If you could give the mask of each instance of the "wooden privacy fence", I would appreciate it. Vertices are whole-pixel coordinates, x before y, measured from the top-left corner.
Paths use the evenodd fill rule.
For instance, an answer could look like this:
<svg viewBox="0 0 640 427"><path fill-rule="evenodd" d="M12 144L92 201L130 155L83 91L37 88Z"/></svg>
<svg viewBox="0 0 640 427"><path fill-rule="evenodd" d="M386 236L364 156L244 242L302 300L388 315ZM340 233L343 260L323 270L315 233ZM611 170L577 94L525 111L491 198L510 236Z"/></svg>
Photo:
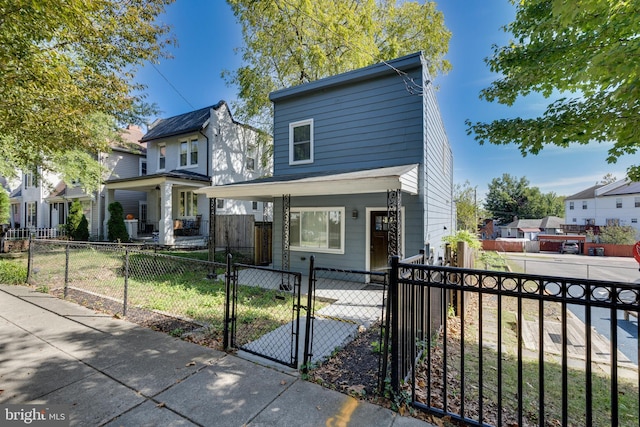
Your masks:
<svg viewBox="0 0 640 427"><path fill-rule="evenodd" d="M271 232L272 227L270 222L256 222L254 215L217 215L215 227L215 247L222 248L236 249L245 252L251 249L256 264L267 264L271 262L271 241L272 237Z"/></svg>

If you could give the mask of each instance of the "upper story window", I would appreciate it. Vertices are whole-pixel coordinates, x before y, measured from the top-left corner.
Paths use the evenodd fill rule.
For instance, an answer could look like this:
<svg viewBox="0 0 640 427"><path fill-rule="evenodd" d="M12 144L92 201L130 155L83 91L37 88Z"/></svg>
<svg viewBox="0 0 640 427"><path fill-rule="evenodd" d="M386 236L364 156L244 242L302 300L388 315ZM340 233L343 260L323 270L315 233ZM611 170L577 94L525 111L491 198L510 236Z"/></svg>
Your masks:
<svg viewBox="0 0 640 427"><path fill-rule="evenodd" d="M622 203L622 198L616 198L616 208L622 208L623 202Z"/></svg>
<svg viewBox="0 0 640 427"><path fill-rule="evenodd" d="M139 164L139 175L142 176L146 176L147 174L147 160L143 158L141 158Z"/></svg>
<svg viewBox="0 0 640 427"><path fill-rule="evenodd" d="M158 147L158 169L163 171L166 167L166 145L161 143Z"/></svg>
<svg viewBox="0 0 640 427"><path fill-rule="evenodd" d="M587 201L583 201L582 204L582 209L585 210L589 207L588 206Z"/></svg>
<svg viewBox="0 0 640 427"><path fill-rule="evenodd" d="M637 207L635 208L640 207L640 197L635 197L634 200L634 206Z"/></svg>
<svg viewBox="0 0 640 427"><path fill-rule="evenodd" d="M216 209L224 209L225 207L225 203L224 199L217 198L216 201Z"/></svg>
<svg viewBox="0 0 640 427"><path fill-rule="evenodd" d="M313 161L314 142L313 129L313 119L305 120L289 124L289 164L299 164L312 163Z"/></svg>
<svg viewBox="0 0 640 427"><path fill-rule="evenodd" d="M254 171L255 169L256 157L256 151L255 146L251 144L251 145L248 146L247 151L245 163L247 171Z"/></svg>
<svg viewBox="0 0 640 427"><path fill-rule="evenodd" d="M23 179L24 187L25 189L35 187L37 186L37 181L36 176L37 175L32 172L26 172L24 175L24 181Z"/></svg>
<svg viewBox="0 0 640 427"><path fill-rule="evenodd" d="M185 140L180 142L180 167L194 166L198 164L198 138L193 138L189 140Z"/></svg>
<svg viewBox="0 0 640 427"><path fill-rule="evenodd" d="M569 210L574 210L574 202L572 201L570 202L569 203Z"/></svg>

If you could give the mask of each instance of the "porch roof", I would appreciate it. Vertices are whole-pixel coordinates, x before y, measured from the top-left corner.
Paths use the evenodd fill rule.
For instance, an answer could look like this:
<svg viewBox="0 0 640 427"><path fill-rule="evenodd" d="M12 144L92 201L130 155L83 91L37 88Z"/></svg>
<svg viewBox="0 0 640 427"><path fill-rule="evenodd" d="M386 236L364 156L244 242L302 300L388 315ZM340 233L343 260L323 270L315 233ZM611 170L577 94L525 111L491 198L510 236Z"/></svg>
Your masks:
<svg viewBox="0 0 640 427"><path fill-rule="evenodd" d="M170 172L127 178L106 180L105 185L107 189L118 190L147 190L165 182L170 182L176 184L200 187L211 183L211 178L202 174L186 171L170 171Z"/></svg>
<svg viewBox="0 0 640 427"><path fill-rule="evenodd" d="M292 175L264 178L250 181L205 187L194 191L199 194L204 194L209 198L226 198L238 200L270 201L275 197L281 197L282 195L299 196L338 195L386 192L388 190L400 190L406 193L414 195L418 194L418 164L412 164L399 166L335 173L320 173L313 175L308 174L302 177L298 175Z"/></svg>

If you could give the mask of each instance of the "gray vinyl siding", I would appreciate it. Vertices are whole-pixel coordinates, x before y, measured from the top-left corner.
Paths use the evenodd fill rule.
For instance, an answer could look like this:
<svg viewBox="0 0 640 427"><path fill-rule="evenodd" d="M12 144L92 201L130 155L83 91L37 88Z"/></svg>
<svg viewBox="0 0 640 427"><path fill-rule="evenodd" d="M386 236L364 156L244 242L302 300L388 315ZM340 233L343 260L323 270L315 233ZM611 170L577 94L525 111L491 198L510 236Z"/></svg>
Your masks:
<svg viewBox="0 0 640 427"><path fill-rule="evenodd" d="M290 201L291 209L302 207L345 207L345 249L344 254L332 254L319 252L290 250L290 269L304 274L308 274L310 256L315 256L316 266L346 269L355 269L364 270L369 254L365 244L367 237L367 208L377 208L386 209L387 199L386 193L377 194L307 197L292 197ZM404 239L405 255L414 255L424 248L422 236L423 222L421 205L418 196L403 195L404 217L405 221L404 228L405 232ZM282 268L282 198L274 199L273 246L273 268ZM358 209L358 219L352 219L352 213L354 209Z"/></svg>
<svg viewBox="0 0 640 427"><path fill-rule="evenodd" d="M274 176L322 171L334 171L375 168L422 162L422 97L407 91L404 80L394 73L380 79L355 82L351 85L332 88L301 97L287 98L274 104ZM289 166L289 124L306 119L314 119L314 163ZM419 67L410 72L411 77L420 84L421 76Z"/></svg>
<svg viewBox="0 0 640 427"><path fill-rule="evenodd" d="M334 173L342 171L368 169L409 164L419 164L417 180L419 192L418 196L402 195L404 214L403 256L412 256L429 246L435 259L443 255L442 238L454 232L455 220L453 198L453 156L440 114L438 104L428 71L421 54L414 54L388 62L406 74L402 75L386 65L382 64L273 93L271 97L274 103L274 176L301 175L316 172ZM387 209L387 193L341 196L327 196L292 198L290 207L312 207L345 206L345 254L333 254L290 251L290 270L308 273L309 256L315 255L317 265L348 269L365 269L369 258L369 248L365 247L369 231L367 227L367 207ZM313 163L289 165L289 124L293 123L313 119ZM282 266L282 200L277 198L274 202L273 265L278 268ZM359 217L352 220L351 213L353 209L359 210Z"/></svg>
<svg viewBox="0 0 640 427"><path fill-rule="evenodd" d="M432 84L427 84L423 95L424 101L424 133L425 137L424 152L424 189L425 193L423 198L424 206L425 242L433 251L434 261L443 255L442 238L455 232L454 212L455 208L453 200L453 157L451 149L441 116L434 89ZM425 81L429 79L425 68Z"/></svg>

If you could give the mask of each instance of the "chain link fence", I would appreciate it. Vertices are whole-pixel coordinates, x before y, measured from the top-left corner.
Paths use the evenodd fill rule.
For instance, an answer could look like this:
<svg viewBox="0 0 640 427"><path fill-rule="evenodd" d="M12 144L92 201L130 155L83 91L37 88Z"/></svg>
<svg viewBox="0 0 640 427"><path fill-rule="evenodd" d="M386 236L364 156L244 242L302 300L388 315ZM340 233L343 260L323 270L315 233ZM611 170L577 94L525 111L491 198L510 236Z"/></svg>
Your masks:
<svg viewBox="0 0 640 427"><path fill-rule="evenodd" d="M28 282L41 290L73 301L93 309L110 313L117 317L124 316L137 323L177 335L183 334L203 327L221 331L224 323L225 291L224 275L225 264L154 253L135 245L109 244L46 240L32 240L29 258Z"/></svg>

